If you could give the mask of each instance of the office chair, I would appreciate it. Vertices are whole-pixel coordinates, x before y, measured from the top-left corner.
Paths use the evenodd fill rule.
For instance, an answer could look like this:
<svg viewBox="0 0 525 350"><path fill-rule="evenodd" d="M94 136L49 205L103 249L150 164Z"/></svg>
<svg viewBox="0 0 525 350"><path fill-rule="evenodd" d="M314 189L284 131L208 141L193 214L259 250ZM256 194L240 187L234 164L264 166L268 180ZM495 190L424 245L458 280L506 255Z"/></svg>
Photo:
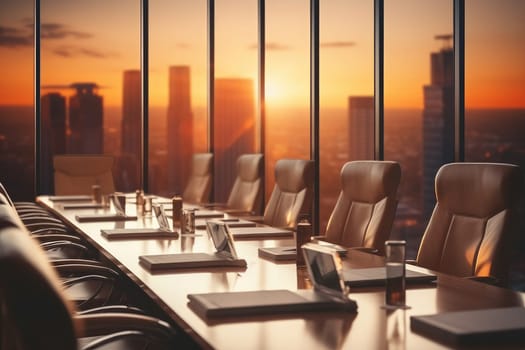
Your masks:
<svg viewBox="0 0 525 350"><path fill-rule="evenodd" d="M175 333L167 323L155 318L137 314L111 313L96 313L76 316L73 305L65 299L57 276L40 248L21 227L8 220L0 220L0 283L0 345L1 349L25 350L48 349L78 349L80 343L84 349L110 348L113 344L116 348L129 349L143 349L150 345L152 349L166 349L174 347Z"/></svg>
<svg viewBox="0 0 525 350"><path fill-rule="evenodd" d="M209 202L210 198L213 179L213 153L199 153L193 155L192 164L192 171L183 193L183 200L188 203L199 204Z"/></svg>
<svg viewBox="0 0 525 350"><path fill-rule="evenodd" d="M441 167L437 173L435 180L436 204L420 244L416 260L417 265L437 271L462 277L473 277L504 286L508 283L509 258L515 233L517 216L517 205L522 189L523 178L519 167L511 164L485 163L451 163Z"/></svg>
<svg viewBox="0 0 525 350"><path fill-rule="evenodd" d="M244 154L238 157L236 164L237 175L226 203L212 203L206 206L225 212L232 215L260 215L262 210L263 203L263 176L264 166L262 154Z"/></svg>
<svg viewBox="0 0 525 350"><path fill-rule="evenodd" d="M380 254L384 254L384 243L389 238L395 216L397 205L397 191L401 176L401 168L397 162L389 161L382 161L352 161L345 164L341 171L341 191L327 225L325 236L316 237L332 243Z"/></svg>
<svg viewBox="0 0 525 350"><path fill-rule="evenodd" d="M267 225L286 228L295 229L296 223L300 214L311 215L314 175L314 162L310 160L290 159L281 159L276 162L275 169L275 184L271 195L265 209L262 222Z"/></svg>
<svg viewBox="0 0 525 350"><path fill-rule="evenodd" d="M92 194L92 185L96 184L101 186L101 193L106 194L115 192L114 177L113 179L112 169L114 162L114 157L107 155L55 155L53 158L54 172L54 191L56 195L85 195Z"/></svg>

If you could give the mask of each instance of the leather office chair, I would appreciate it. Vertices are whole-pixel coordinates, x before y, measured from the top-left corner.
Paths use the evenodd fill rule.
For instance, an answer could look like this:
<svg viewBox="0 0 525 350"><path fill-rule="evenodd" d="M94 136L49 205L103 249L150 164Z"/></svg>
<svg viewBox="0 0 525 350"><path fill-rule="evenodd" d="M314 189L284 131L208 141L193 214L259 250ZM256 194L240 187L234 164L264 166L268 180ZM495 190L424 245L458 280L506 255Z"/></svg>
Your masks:
<svg viewBox="0 0 525 350"><path fill-rule="evenodd" d="M192 166L192 172L183 193L183 200L188 203L199 204L209 202L210 198L213 179L213 153L199 153L193 155Z"/></svg>
<svg viewBox="0 0 525 350"><path fill-rule="evenodd" d="M290 159L281 159L276 162L275 169L275 184L271 195L264 212L263 223L271 226L295 229L296 223L300 214L311 215L314 175L314 162L310 160Z"/></svg>
<svg viewBox="0 0 525 350"><path fill-rule="evenodd" d="M101 192L106 194L115 192L114 178L112 172L114 161L113 156L103 155L57 155L53 157L54 173L54 186L56 195L84 195L92 193L92 185L97 184L101 186Z"/></svg>
<svg viewBox="0 0 525 350"><path fill-rule="evenodd" d="M522 189L523 176L518 166L508 164L486 163L451 163L441 167L436 175L435 188L437 202L422 239L417 256L416 263L421 266L438 271L462 277L493 277L499 285L505 285L508 281L509 257L516 227L517 205Z"/></svg>
<svg viewBox="0 0 525 350"><path fill-rule="evenodd" d="M262 154L244 154L238 157L236 164L237 175L226 203L211 203L206 207L211 207L215 209L220 210L232 215L261 215L263 204L263 174L264 166Z"/></svg>
<svg viewBox="0 0 525 350"><path fill-rule="evenodd" d="M5 210L0 213L0 277L0 345L1 349L25 350L48 349L77 349L79 342L87 342L85 349L105 348L120 349L145 349L149 343L162 349L172 348L174 344L174 332L165 322L152 317L136 314L112 313L95 313L83 315L74 315L74 308L63 296L59 280L44 254L39 247L16 221L9 219L8 207L4 206Z"/></svg>
<svg viewBox="0 0 525 350"><path fill-rule="evenodd" d="M341 169L341 182L342 186L340 194L330 217L326 230L326 235L322 238L327 241L347 247L353 247L376 253L383 254L385 241L389 238L397 206L397 191L401 176L401 168L397 162L389 161L372 161L354 161L346 163Z"/></svg>

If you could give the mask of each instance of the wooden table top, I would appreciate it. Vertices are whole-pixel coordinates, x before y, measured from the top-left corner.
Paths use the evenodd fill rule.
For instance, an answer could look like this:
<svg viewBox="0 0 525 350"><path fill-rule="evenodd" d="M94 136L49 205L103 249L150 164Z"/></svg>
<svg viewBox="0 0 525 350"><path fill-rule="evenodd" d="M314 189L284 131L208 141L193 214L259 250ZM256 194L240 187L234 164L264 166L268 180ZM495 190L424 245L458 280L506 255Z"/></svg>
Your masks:
<svg viewBox="0 0 525 350"><path fill-rule="evenodd" d="M52 202L44 195L36 200L59 215L82 234L99 250L151 296L179 326L183 328L197 343L206 348L227 349L329 349L345 348L360 349L444 349L448 347L412 332L410 328L410 316L450 311L523 305L525 300L525 294L459 278L438 274L437 283L409 287L405 296L410 309L390 311L381 308L384 302L384 287L366 288L353 288L349 296L358 303L358 313L333 312L235 318L210 321L202 319L188 307L187 295L191 293L284 289L295 290L309 287L305 269L297 268L294 262L278 263L258 257L258 247L294 245L293 239L236 240L237 255L247 261L247 268L243 270L222 269L175 271L151 273L138 263L140 255L188 252L213 252L213 247L204 230L197 230L195 237L180 237L176 239L148 239L108 240L100 234L100 230L115 228L157 227L156 218L140 216L136 221L80 223L75 219L75 214L90 214L105 211L98 209L64 210L59 203ZM345 261L345 267L383 266L383 258L371 254L350 250ZM135 206L128 202L127 213L131 215L135 214Z"/></svg>

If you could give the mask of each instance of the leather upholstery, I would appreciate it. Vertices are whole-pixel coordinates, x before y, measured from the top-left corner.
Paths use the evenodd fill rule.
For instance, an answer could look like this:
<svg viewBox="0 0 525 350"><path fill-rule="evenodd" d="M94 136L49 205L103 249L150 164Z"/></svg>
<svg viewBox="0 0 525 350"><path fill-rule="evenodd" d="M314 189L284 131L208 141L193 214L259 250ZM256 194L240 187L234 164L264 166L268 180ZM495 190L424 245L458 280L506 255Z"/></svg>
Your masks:
<svg viewBox="0 0 525 350"><path fill-rule="evenodd" d="M345 164L341 171L342 188L339 196L328 223L326 231L326 240L338 244L349 247L361 247L377 249L379 253L384 253L384 242L389 238L397 206L397 190L400 182L401 172L400 166L397 162L389 161L353 161Z"/></svg>
<svg viewBox="0 0 525 350"><path fill-rule="evenodd" d="M101 193L106 194L115 192L115 188L112 170L114 162L114 157L107 155L57 155L53 157L54 169L54 186L56 195L86 195L92 193L92 185L97 184L101 186Z"/></svg>
<svg viewBox="0 0 525 350"><path fill-rule="evenodd" d="M314 176L314 162L310 160L288 159L281 159L276 162L275 169L275 185L270 198L265 209L263 222L269 226L295 228L296 222L299 214L310 214L312 206L312 199Z"/></svg>
<svg viewBox="0 0 525 350"><path fill-rule="evenodd" d="M192 170L190 177L183 193L183 199L185 202L197 204L211 201L210 199L213 177L213 153L198 153L193 155L192 166Z"/></svg>
<svg viewBox="0 0 525 350"><path fill-rule="evenodd" d="M436 175L435 186L437 202L421 242L416 260L417 264L431 269L463 277L474 276L494 276L503 284L507 281L509 248L514 238L517 204L522 188L523 177L518 166L507 164L485 163L453 163L442 166Z"/></svg>
<svg viewBox="0 0 525 350"><path fill-rule="evenodd" d="M227 208L258 214L262 211L262 202L263 198L262 193L263 169L263 154L243 154L237 160L237 176L227 201Z"/></svg>

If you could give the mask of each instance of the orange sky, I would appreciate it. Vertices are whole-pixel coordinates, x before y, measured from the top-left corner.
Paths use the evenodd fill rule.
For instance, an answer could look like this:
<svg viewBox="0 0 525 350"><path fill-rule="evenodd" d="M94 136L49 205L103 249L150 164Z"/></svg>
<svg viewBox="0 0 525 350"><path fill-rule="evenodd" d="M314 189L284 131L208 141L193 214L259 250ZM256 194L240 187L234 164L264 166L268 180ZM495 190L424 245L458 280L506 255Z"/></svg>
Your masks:
<svg viewBox="0 0 525 350"><path fill-rule="evenodd" d="M42 23L46 25L42 42L42 84L68 84L81 81L92 81L101 85L105 105L121 105L122 72L127 69L137 69L140 65L140 44L139 1L127 1L124 10L120 1L107 0L95 2L60 1L42 2ZM466 107L525 107L525 32L523 28L525 1L514 0L492 1L466 1L467 18ZM442 46L433 36L452 32L452 1L385 0L385 104L387 108L422 108L422 85L429 83L429 54ZM346 107L348 95L373 95L373 14L372 1L352 0L333 0L321 3L321 104L326 107ZM168 66L180 64L190 65L192 77L192 103L196 106L206 104L206 0L178 1L150 1L150 104L163 106L167 104ZM268 104L309 106L309 69L308 2L298 1L267 0L267 43L266 72ZM0 3L0 105L31 104L33 77L31 44L27 40L30 33L25 26L32 13L32 1L7 0ZM216 2L216 77L240 77L256 79L257 73L257 0L238 0Z"/></svg>

